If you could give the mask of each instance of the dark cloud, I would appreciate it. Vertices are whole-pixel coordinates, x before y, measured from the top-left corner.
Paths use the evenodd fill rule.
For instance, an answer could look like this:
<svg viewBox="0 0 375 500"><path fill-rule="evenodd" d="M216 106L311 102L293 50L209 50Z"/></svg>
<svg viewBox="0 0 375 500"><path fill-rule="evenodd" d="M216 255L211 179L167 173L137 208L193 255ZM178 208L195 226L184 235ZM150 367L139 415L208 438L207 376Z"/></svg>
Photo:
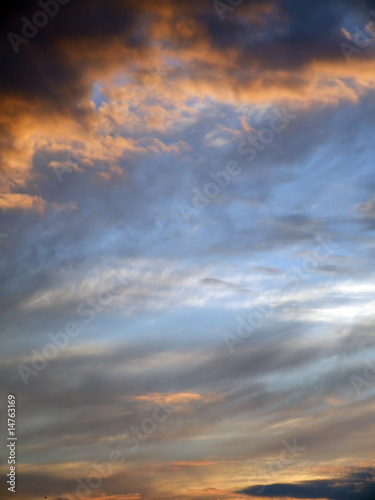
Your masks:
<svg viewBox="0 0 375 500"><path fill-rule="evenodd" d="M371 468L363 469L353 473L345 478L340 478L327 480L307 481L296 484L274 484L268 485L263 491L264 485L258 485L239 491L240 493L256 497L278 498L309 499L318 499L325 498L331 500L372 500L375 495L375 470Z"/></svg>

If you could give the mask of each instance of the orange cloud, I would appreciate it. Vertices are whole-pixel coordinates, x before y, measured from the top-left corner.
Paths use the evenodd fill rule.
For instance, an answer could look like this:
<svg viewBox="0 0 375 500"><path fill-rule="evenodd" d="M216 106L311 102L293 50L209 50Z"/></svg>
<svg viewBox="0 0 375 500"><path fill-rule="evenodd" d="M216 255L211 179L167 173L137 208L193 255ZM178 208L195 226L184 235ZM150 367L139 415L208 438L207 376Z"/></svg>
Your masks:
<svg viewBox="0 0 375 500"><path fill-rule="evenodd" d="M210 403L214 403L222 401L223 397L217 393L208 393L203 395L197 393L184 392L180 393L152 393L145 395L135 396L128 398L137 401L145 401L153 403L157 403L161 401L168 405L187 405L191 403L197 402Z"/></svg>
<svg viewBox="0 0 375 500"><path fill-rule="evenodd" d="M40 196L32 196L25 194L9 193L4 194L0 194L0 209L7 211L19 209L20 210L35 210L41 214L44 212L45 202Z"/></svg>
<svg viewBox="0 0 375 500"><path fill-rule="evenodd" d="M155 403L160 402L161 400L167 404L185 404L189 403L193 401L201 401L204 399L202 395L195 393L151 393L149 394L140 396L136 396L128 398L137 401L145 401Z"/></svg>
<svg viewBox="0 0 375 500"><path fill-rule="evenodd" d="M293 23L286 12L272 0L244 2L221 25L211 2L207 11L199 3L167 0L138 2L128 1L105 4L106 20L129 19L129 23L119 23L116 33L111 31L111 22L101 33L102 4L94 0L90 4L89 22L77 31L76 20L82 18L86 6L72 5L58 16L69 16L74 29L67 22L57 26L58 31L37 43L33 40L9 67L9 81L0 81L0 171L4 176L0 183L0 209L7 211L18 209L43 213L46 203L41 197L17 193L42 170L35 160L37 152L49 155L43 175L50 175L54 181L55 173L65 169L75 175L92 168L104 183L128 174L122 162L142 154L179 154L188 150L189 146L181 141L171 144L166 137L181 124L191 125L199 113L192 101L208 99L234 105L288 102L293 107L336 106L342 101L357 103L367 91L375 88L375 72L372 63L373 50L370 45L347 61L339 46L339 40L353 41L339 23L332 30L340 34L337 38L311 39L311 51L288 45L280 35L284 45L270 42L267 35L279 36L288 24L292 29ZM99 83L104 89L104 100L95 107L92 91ZM186 406L203 399L184 399L168 396L167 402ZM103 118L116 123L117 130L100 130L100 123ZM134 39L141 31L143 39L137 44ZM26 85L23 74L29 75ZM116 98L123 104L116 106Z"/></svg>

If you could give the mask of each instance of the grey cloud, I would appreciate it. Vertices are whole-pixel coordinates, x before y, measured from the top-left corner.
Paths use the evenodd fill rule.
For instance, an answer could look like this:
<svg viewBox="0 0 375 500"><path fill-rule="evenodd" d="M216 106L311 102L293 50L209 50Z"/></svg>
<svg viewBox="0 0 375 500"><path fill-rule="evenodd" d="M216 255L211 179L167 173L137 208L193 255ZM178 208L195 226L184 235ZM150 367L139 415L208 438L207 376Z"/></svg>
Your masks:
<svg viewBox="0 0 375 500"><path fill-rule="evenodd" d="M222 287L223 288L252 294L257 293L253 290L247 289L233 283L222 280L215 278L206 278L202 280L201 281L202 284L208 286Z"/></svg>

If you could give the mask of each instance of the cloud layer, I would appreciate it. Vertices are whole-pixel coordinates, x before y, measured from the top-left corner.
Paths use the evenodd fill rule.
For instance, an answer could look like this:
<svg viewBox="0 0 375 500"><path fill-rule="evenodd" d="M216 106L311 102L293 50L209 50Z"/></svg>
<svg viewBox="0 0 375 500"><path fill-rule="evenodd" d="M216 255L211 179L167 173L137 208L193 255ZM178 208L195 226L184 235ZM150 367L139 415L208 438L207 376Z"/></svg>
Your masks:
<svg viewBox="0 0 375 500"><path fill-rule="evenodd" d="M33 31L44 8L37 2L5 3L2 8L0 62L4 69L0 77L0 231L1 398L16 394L18 407L18 495L21 500L35 500L40 497L71 500L84 491L94 500L182 499L301 498L364 500L373 496L374 472L373 450L375 375L374 306L374 190L373 171L375 2L278 0L231 2L84 0L64 3L50 2L47 22Z"/></svg>

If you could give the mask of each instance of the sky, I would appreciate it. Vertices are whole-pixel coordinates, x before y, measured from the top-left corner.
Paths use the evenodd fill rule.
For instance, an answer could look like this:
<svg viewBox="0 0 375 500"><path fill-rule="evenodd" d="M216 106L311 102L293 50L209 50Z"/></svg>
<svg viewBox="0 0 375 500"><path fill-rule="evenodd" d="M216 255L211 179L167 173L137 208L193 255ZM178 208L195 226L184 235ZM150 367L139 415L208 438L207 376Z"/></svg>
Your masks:
<svg viewBox="0 0 375 500"><path fill-rule="evenodd" d="M375 80L375 0L42 0L5 2L1 7L0 34L0 349L1 498L24 500L245 500L265 499L370 500L375 499L374 417L375 403L374 270L375 189L374 172ZM16 436L16 485L8 479L10 446ZM16 400L16 423L9 426L7 405Z"/></svg>

